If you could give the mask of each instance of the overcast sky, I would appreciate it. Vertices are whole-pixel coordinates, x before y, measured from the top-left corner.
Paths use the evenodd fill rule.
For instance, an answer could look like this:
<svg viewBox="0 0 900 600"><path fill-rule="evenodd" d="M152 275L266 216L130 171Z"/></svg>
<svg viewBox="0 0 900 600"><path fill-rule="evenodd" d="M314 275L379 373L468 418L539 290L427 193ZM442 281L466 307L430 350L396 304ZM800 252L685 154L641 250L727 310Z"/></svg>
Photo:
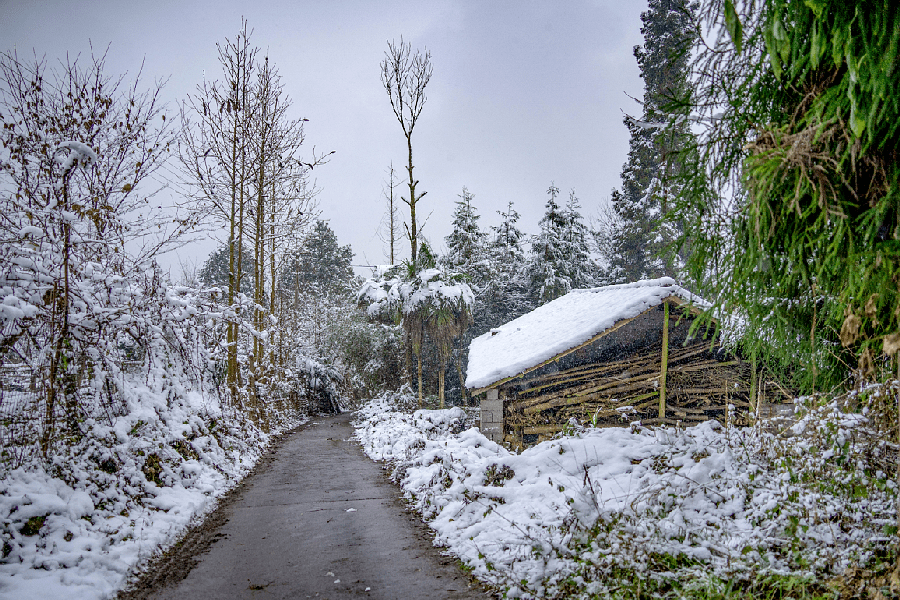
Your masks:
<svg viewBox="0 0 900 600"><path fill-rule="evenodd" d="M640 112L626 94L640 98L643 86L631 48L641 43L640 16L647 0L488 0L348 1L334 0L175 2L0 0L0 44L23 55L35 50L49 59L89 52L89 41L101 51L109 44L109 74L136 73L143 59L146 79L170 78L163 95L173 107L203 80L221 77L215 44L236 35L245 16L254 32L251 41L278 67L294 107L294 117L306 117L309 149L335 152L330 163L315 170L321 210L343 244L352 243L356 264L385 263L383 244L374 233L385 209L382 191L390 162L402 169L405 159L405 142L378 76L387 40L404 39L431 52L435 72L427 90L428 100L413 136L415 173L427 195L420 206L420 214L431 214L423 233L440 251L449 232L453 205L465 184L472 194L484 228L498 223L497 212L511 199L522 217L519 224L526 233L536 233L551 181L566 195L574 187L586 217L594 215L616 185L629 145L621 111ZM180 258L202 262L214 244L207 241L182 250Z"/></svg>

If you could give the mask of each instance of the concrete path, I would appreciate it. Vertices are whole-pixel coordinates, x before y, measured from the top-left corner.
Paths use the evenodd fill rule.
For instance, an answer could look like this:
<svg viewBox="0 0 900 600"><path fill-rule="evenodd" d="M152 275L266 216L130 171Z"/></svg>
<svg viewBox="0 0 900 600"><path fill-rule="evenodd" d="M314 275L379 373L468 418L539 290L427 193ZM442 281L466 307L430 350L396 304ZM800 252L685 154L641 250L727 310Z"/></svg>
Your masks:
<svg viewBox="0 0 900 600"><path fill-rule="evenodd" d="M177 585L155 590L153 597L162 599L285 598L457 599L489 597L459 569L455 560L441 555L432 545L429 530L406 511L398 490L389 480L380 465L367 458L353 437L349 414L315 420L279 442L271 455L241 486L233 500L220 507L219 523L223 523L211 536L215 542L198 558L199 562ZM154 568L166 569L164 562Z"/></svg>

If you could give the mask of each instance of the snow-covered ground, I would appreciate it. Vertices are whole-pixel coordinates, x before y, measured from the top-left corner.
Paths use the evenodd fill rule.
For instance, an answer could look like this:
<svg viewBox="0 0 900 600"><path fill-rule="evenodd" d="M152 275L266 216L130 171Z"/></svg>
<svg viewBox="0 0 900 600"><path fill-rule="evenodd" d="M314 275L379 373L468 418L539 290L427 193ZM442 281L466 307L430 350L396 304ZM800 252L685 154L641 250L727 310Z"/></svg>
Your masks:
<svg viewBox="0 0 900 600"><path fill-rule="evenodd" d="M604 592L614 573L681 581L683 585L702 585L709 577L746 579L762 573L820 577L871 561L875 551L890 542L890 527L896 522L894 481L875 467L873 456L885 456L886 444L867 434L867 417L838 410L834 404L812 410L784 435L731 427L712 421L684 430L631 427L596 429L574 427L568 434L513 454L464 424L465 413L460 409L406 413L394 410L398 397L388 395L367 404L360 412L356 432L370 458L389 463L395 479L435 532L435 540L473 569L475 576L507 590L508 597L547 597L564 590L573 597Z"/></svg>
<svg viewBox="0 0 900 600"><path fill-rule="evenodd" d="M266 434L247 419L222 409L215 397L184 389L173 395L164 385L155 388L138 381L129 393L126 414L107 422L87 421L84 439L56 456L51 466L33 465L2 473L0 481L0 533L4 542L0 566L0 599L98 599L113 596L124 584L128 575L144 560L175 541L193 519L213 509L217 497L235 485L256 463L275 433L300 424L298 416L284 415L273 430Z"/></svg>

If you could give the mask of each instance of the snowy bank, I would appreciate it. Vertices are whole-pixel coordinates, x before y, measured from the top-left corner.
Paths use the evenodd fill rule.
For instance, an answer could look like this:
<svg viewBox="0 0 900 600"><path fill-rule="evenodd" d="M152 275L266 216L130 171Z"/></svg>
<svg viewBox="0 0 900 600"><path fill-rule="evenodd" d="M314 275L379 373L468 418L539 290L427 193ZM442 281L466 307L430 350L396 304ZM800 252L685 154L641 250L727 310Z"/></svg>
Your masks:
<svg viewBox="0 0 900 600"><path fill-rule="evenodd" d="M574 429L568 435L530 447L520 454L511 453L473 429L462 430L464 413L459 409L402 413L392 409L391 397L371 401L360 413L356 434L371 459L387 461L408 498L435 531L435 542L460 558L480 579L507 590L508 597L551 597L565 589L568 598L609 592L610 575L626 570L641 579L699 581L712 576L742 581L765 573L820 578L868 563L890 540L885 529L896 521L894 482L863 459L879 446L866 437L866 416L842 412L832 405L809 412L787 437L752 429L727 428L714 420L685 430L632 428Z"/></svg>
<svg viewBox="0 0 900 600"><path fill-rule="evenodd" d="M103 423L92 419L85 423L85 439L66 448L44 467L33 463L3 473L0 482L0 532L4 541L0 569L0 598L19 599L73 598L94 599L113 597L138 565L162 549L172 544L191 522L213 508L217 499L250 471L276 433L302 423L296 415L285 415L268 434L246 418L224 410L215 397L184 389L175 393L162 382L157 386L135 380L124 415Z"/></svg>

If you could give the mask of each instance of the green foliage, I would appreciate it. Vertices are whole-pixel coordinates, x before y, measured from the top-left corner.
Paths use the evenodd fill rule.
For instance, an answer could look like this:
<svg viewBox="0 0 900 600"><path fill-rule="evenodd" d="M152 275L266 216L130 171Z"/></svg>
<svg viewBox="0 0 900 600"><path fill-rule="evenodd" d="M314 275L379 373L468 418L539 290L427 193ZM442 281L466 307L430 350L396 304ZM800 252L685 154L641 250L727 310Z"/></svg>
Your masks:
<svg viewBox="0 0 900 600"><path fill-rule="evenodd" d="M861 378L876 379L879 353L895 354L900 344L900 199L898 195L900 124L900 73L897 68L900 14L889 0L849 3L829 0L732 4L709 0L702 6L707 26L725 26L734 42L701 47L694 62L694 79L699 83L692 101L696 114L707 127L700 144L701 158L677 206L676 215L691 221L685 236L695 250L691 273L704 284L706 295L747 320L747 344L783 365L800 361L804 367L796 371L797 383L805 389L840 384L853 366ZM702 187L711 184L717 193L703 193Z"/></svg>
<svg viewBox="0 0 900 600"><path fill-rule="evenodd" d="M319 293L343 294L347 295L350 291L350 283L353 277L351 263L354 253L349 245L340 246L337 237L326 221L320 219L305 238L299 249L291 255L280 275L280 287L285 294L294 291L306 293L314 290Z"/></svg>
<svg viewBox="0 0 900 600"><path fill-rule="evenodd" d="M42 528L46 520L49 515L41 515L29 518L21 530L22 535L27 536L33 536L38 534Z"/></svg>
<svg viewBox="0 0 900 600"><path fill-rule="evenodd" d="M506 481L515 478L515 471L507 465L492 464L485 470L484 477L484 485L487 486L502 487Z"/></svg>
<svg viewBox="0 0 900 600"><path fill-rule="evenodd" d="M217 286L225 290L229 288L229 248L227 243L212 252L200 269L197 274L199 281L205 286ZM242 270L240 283L238 287L239 291L248 295L252 294L256 282L255 263L252 253L248 248L244 247L241 253ZM235 265L238 260L235 256Z"/></svg>
<svg viewBox="0 0 900 600"><path fill-rule="evenodd" d="M540 232L532 238L532 250L528 269L532 298L536 304L542 304L553 300L566 294L573 289L594 286L595 266L590 257L587 241L587 230L579 211L580 205L573 189L565 207L561 207L557 201L560 189L552 183L547 191L549 198L546 204L545 213L540 222Z"/></svg>

